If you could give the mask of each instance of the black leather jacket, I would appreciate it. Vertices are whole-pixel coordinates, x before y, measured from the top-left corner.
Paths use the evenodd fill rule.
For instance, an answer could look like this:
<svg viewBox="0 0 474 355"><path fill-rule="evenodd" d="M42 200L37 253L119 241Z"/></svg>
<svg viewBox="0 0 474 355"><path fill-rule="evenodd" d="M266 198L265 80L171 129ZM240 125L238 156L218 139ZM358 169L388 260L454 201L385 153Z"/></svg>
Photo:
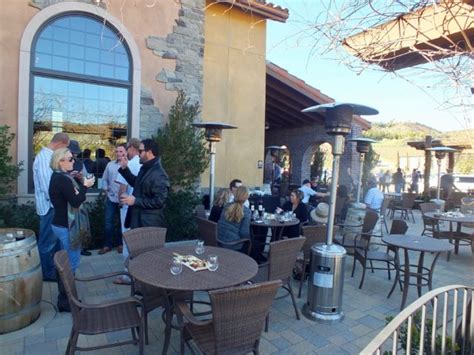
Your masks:
<svg viewBox="0 0 474 355"><path fill-rule="evenodd" d="M128 168L118 170L121 175L125 178L128 184L134 188L133 194L136 199L134 205L129 207L125 224L126 227L135 228L151 226L160 227L165 227L164 214L164 209L170 186L169 178L162 166L159 159L156 158L143 164L137 176L134 176Z"/></svg>

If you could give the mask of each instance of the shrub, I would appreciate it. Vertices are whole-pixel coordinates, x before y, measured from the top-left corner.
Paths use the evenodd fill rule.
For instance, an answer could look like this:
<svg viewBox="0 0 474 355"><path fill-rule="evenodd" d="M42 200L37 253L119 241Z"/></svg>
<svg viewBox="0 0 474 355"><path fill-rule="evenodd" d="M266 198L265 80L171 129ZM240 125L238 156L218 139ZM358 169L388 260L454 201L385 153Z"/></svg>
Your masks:
<svg viewBox="0 0 474 355"><path fill-rule="evenodd" d="M9 152L11 144L15 136L13 133L9 133L9 129L10 127L6 125L2 125L0 128L0 196L5 195L11 191L13 182L17 179L22 170L23 161L16 164L11 163L13 159Z"/></svg>
<svg viewBox="0 0 474 355"><path fill-rule="evenodd" d="M167 204L165 210L165 219L168 230L167 233L167 241L176 241L195 238L197 234L197 228L193 215L196 205L200 203L200 198L193 190L182 190L175 192L171 191L168 197Z"/></svg>
<svg viewBox="0 0 474 355"><path fill-rule="evenodd" d="M0 227L5 228L23 228L33 230L38 237L39 233L39 227L40 221L39 217L36 213L36 209L35 204L31 201L21 205L17 204L16 199L9 202L1 205L0 206Z"/></svg>

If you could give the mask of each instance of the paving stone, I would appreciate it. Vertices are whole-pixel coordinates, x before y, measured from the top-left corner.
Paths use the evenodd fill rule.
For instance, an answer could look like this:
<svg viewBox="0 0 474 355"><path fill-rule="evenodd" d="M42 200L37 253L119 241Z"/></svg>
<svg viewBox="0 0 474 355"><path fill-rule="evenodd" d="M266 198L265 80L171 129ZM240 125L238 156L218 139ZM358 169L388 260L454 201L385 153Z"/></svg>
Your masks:
<svg viewBox="0 0 474 355"><path fill-rule="evenodd" d="M282 350L283 350L291 346L293 344L286 339L282 337L279 337L272 340L271 339L271 344L275 346L277 349Z"/></svg>
<svg viewBox="0 0 474 355"><path fill-rule="evenodd" d="M385 322L370 315L366 315L368 316L363 317L358 320L359 322L360 323L372 329L379 329L384 327L386 323L387 322Z"/></svg>
<svg viewBox="0 0 474 355"><path fill-rule="evenodd" d="M301 336L296 333L295 331L287 329L287 330L280 332L280 336L284 337L287 340L293 345L299 343L304 340Z"/></svg>
<svg viewBox="0 0 474 355"><path fill-rule="evenodd" d="M36 355L54 355L59 354L59 352L57 348L56 341L49 341L45 342L31 345L25 346L24 350L25 355L33 354Z"/></svg>

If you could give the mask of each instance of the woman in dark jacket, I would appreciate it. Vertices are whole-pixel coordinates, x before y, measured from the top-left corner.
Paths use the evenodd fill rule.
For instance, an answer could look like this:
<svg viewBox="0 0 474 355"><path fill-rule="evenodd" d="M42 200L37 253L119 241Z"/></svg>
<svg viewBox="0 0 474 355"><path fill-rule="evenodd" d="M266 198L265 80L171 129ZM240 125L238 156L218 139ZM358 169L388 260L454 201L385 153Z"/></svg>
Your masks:
<svg viewBox="0 0 474 355"><path fill-rule="evenodd" d="M249 208L243 205L247 201L249 194L248 188L244 186L237 187L234 202L225 205L224 210L218 222L217 228L218 232L218 239L225 242L230 242L242 239L250 239L250 226L251 212ZM225 247L237 250L242 248L240 245L233 247L227 246Z"/></svg>
<svg viewBox="0 0 474 355"><path fill-rule="evenodd" d="M306 204L302 202L303 196L303 191L295 190L290 193L290 201L286 202L280 209L277 209L277 213L290 211L295 214L297 219L301 222L297 225L286 227L283 232L283 236L286 236L290 238L297 238L300 234L300 225L308 221L308 210Z"/></svg>
<svg viewBox="0 0 474 355"><path fill-rule="evenodd" d="M79 208L86 198L86 190L94 184L95 178L88 179L84 177L79 181L70 176L69 172L73 171L74 158L71 152L68 148L61 148L54 151L50 166L53 171L49 187L49 193L50 199L55 211L52 223L52 228L53 232L60 242L61 248L67 251L72 270L74 273L79 265L81 248L80 241L76 239L77 235L71 235L71 227L76 216L73 210ZM69 306L66 296L60 286L60 292L58 296L58 307L60 311L69 310Z"/></svg>
<svg viewBox="0 0 474 355"><path fill-rule="evenodd" d="M232 194L230 189L224 188L225 189L220 189L217 194L210 212L209 218L208 219L212 221L217 223L218 222L220 218L225 205L225 204L229 202L231 194Z"/></svg>

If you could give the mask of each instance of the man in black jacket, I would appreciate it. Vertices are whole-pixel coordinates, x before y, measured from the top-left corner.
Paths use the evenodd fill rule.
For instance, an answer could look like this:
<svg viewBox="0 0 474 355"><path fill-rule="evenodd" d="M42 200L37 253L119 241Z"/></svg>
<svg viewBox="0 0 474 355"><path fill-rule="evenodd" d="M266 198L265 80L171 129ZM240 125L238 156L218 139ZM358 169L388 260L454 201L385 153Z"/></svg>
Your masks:
<svg viewBox="0 0 474 355"><path fill-rule="evenodd" d="M120 199L121 203L129 206L125 223L125 227L135 228L151 226L160 227L165 227L164 214L164 209L170 185L168 176L162 166L158 157L158 147L155 141L151 139L146 139L141 142L139 150L140 162L143 164L139 172L138 176L134 176L127 166L128 161L126 157L123 157L120 162L121 166L118 171L126 180L128 184L134 188L133 195L122 195Z"/></svg>

